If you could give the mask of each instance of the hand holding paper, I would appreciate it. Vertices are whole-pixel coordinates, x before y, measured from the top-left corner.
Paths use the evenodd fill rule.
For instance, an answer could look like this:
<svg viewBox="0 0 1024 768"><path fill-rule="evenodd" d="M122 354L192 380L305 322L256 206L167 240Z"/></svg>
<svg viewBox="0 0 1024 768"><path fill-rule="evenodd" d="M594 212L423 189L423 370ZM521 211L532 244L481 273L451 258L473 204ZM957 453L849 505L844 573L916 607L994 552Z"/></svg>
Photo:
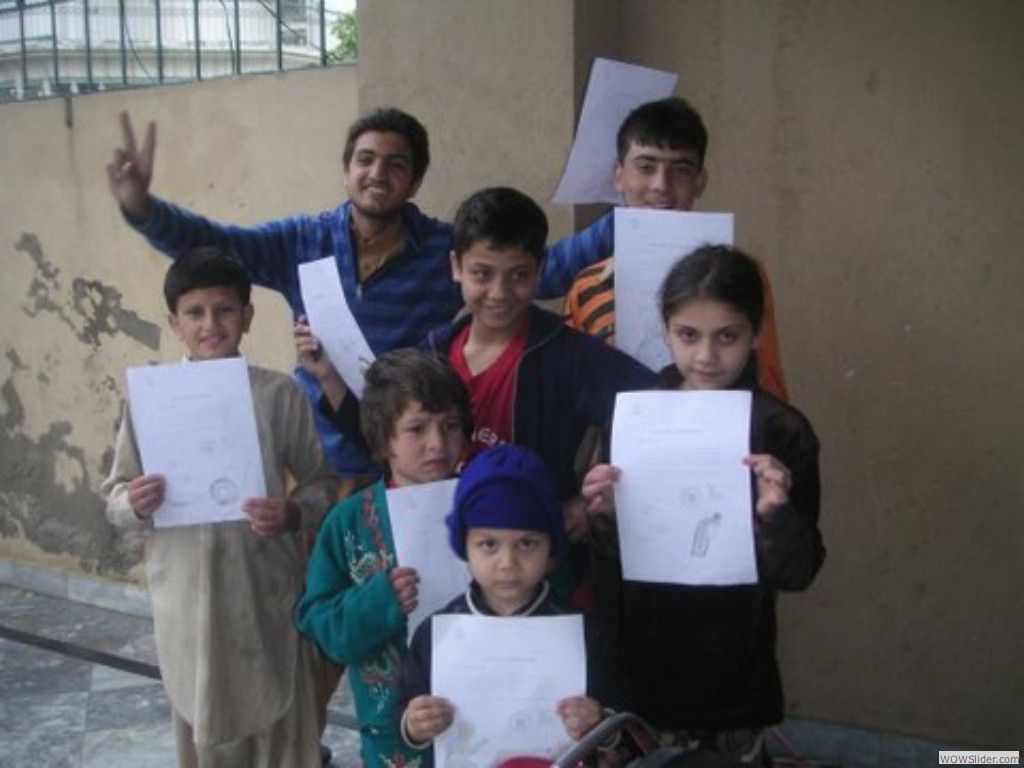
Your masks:
<svg viewBox="0 0 1024 768"><path fill-rule="evenodd" d="M293 324L293 335L296 345L297 359L302 368L317 379L324 394L333 408L339 409L349 390L340 375L327 355L319 338L315 336L307 322L306 317L302 316Z"/></svg>
<svg viewBox="0 0 1024 768"><path fill-rule="evenodd" d="M363 371L373 362L375 358L348 305L341 283L336 259L333 256L300 264L298 270L302 299L307 312L312 330L319 338L329 358L345 383L357 398L361 398L364 386Z"/></svg>
<svg viewBox="0 0 1024 768"><path fill-rule="evenodd" d="M758 489L756 506L755 510L759 517L768 518L778 509L789 502L789 493L792 483L790 470L772 456L765 454L753 454L744 458L744 462L755 475Z"/></svg>
<svg viewBox="0 0 1024 768"><path fill-rule="evenodd" d="M615 510L614 499L614 484L619 476L618 468L609 464L597 464L589 470L583 481L581 495L587 505L587 512L591 514L613 514Z"/></svg>
<svg viewBox="0 0 1024 768"><path fill-rule="evenodd" d="M418 604L418 590L419 576L415 568L400 567L390 570L389 579L394 593L404 613L411 614L416 608Z"/></svg>
<svg viewBox="0 0 1024 768"><path fill-rule="evenodd" d="M446 699L437 696L426 695L413 698L408 704L405 717L405 726L408 737L414 742L422 744L434 739L450 727L453 721L455 713L454 708Z"/></svg>
<svg viewBox="0 0 1024 768"><path fill-rule="evenodd" d="M298 529L301 513L296 505L284 499L258 498L249 498L243 504L243 511L248 515L253 532L262 537L272 537L288 531Z"/></svg>
<svg viewBox="0 0 1024 768"><path fill-rule="evenodd" d="M128 501L138 519L146 520L150 519L155 511L163 504L166 492L166 482L162 475L148 474L133 479L128 484Z"/></svg>

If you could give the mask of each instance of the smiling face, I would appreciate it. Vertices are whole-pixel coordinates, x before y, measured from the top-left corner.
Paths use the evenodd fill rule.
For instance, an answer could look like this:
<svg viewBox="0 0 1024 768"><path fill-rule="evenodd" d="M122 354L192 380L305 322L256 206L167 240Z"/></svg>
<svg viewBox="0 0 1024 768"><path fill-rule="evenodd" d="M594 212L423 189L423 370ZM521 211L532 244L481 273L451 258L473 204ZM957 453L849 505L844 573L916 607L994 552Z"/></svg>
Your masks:
<svg viewBox="0 0 1024 768"><path fill-rule="evenodd" d="M353 205L358 213L371 218L385 218L395 215L415 193L421 180L414 178L411 148L407 139L399 133L370 131L360 134L355 143L350 161L344 171L344 182Z"/></svg>
<svg viewBox="0 0 1024 768"><path fill-rule="evenodd" d="M550 538L548 534L537 531L510 529L469 528L466 537L466 553L471 575L479 586L490 608L499 615L512 615L526 605L532 598L548 567L550 555Z"/></svg>
<svg viewBox="0 0 1024 768"><path fill-rule="evenodd" d="M667 318L666 335L674 363L684 379L682 389L687 390L705 390L724 389L733 384L742 372L758 340L748 317L726 302L714 299L699 297L689 300Z"/></svg>
<svg viewBox="0 0 1024 768"><path fill-rule="evenodd" d="M438 413L427 412L418 401L409 404L395 423L394 432L389 442L387 459L392 481L398 487L442 480L452 476L461 454L465 438L461 419L454 408Z"/></svg>
<svg viewBox="0 0 1024 768"><path fill-rule="evenodd" d="M633 140L622 161L616 164L614 182L616 191L622 195L627 206L684 211L689 211L703 192L707 179L706 170L702 168L697 154L692 150L640 144Z"/></svg>
<svg viewBox="0 0 1024 768"><path fill-rule="evenodd" d="M464 303L471 313L474 327L496 337L512 338L526 317L535 294L540 273L537 257L519 247L496 248L489 241L478 240L459 256L453 252L451 259L453 279L460 284Z"/></svg>
<svg viewBox="0 0 1024 768"><path fill-rule="evenodd" d="M168 316L171 327L187 349L190 360L212 360L238 356L241 338L249 329L253 315L252 304L242 304L237 289L230 287L206 287L187 291L178 296L175 311Z"/></svg>

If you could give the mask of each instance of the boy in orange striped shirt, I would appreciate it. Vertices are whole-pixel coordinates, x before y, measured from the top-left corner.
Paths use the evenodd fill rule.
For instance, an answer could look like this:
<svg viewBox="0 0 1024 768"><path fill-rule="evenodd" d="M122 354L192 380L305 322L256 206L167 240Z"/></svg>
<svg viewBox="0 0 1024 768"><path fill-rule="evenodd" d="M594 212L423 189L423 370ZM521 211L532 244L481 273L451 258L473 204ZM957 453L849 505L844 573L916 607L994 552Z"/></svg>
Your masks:
<svg viewBox="0 0 1024 768"><path fill-rule="evenodd" d="M707 168L703 166L709 137L700 116L684 99L672 97L641 105L627 116L618 131L615 186L627 206L689 211L703 192L707 182ZM614 257L610 255L579 273L566 298L565 312L568 325L614 344L615 330L614 285ZM785 401L788 397L781 362L771 289L762 267L764 290L764 320L758 352L758 381L763 388ZM610 211L577 238L599 252L611 254L614 244L614 215Z"/></svg>

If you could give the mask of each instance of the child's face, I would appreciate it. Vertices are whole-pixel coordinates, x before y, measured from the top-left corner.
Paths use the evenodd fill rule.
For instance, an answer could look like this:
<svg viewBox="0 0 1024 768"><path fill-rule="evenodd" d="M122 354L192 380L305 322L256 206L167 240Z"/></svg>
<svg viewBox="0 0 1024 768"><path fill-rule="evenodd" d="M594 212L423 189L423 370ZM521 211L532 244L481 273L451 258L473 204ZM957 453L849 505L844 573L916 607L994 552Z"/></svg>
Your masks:
<svg viewBox="0 0 1024 768"><path fill-rule="evenodd" d="M235 288L227 287L208 287L194 289L184 293L178 298L175 311L169 315L169 322L176 335L186 347L190 360L211 360L238 356L241 338L249 329L253 315L252 304L243 305Z"/></svg>
<svg viewBox="0 0 1024 768"><path fill-rule="evenodd" d="M697 155L692 150L642 145L632 141L625 157L615 168L615 189L624 197L626 206L684 211L689 211L702 193L707 179L706 170L702 169Z"/></svg>
<svg viewBox="0 0 1024 768"><path fill-rule="evenodd" d="M758 338L754 333L750 320L730 304L710 298L695 298L686 303L668 318L666 335L674 363L684 378L683 390L710 390L727 388L736 381L757 345Z"/></svg>
<svg viewBox="0 0 1024 768"><path fill-rule="evenodd" d="M361 213L371 218L387 217L400 211L402 207L415 193L420 182L413 179L412 153L407 139L399 133L368 131L360 135L355 143L350 161L344 172L344 182L353 205Z"/></svg>
<svg viewBox="0 0 1024 768"><path fill-rule="evenodd" d="M488 241L480 240L472 244L459 258L453 253L451 257L453 279L460 284L464 302L472 315L472 322L495 334L512 336L526 318L539 280L539 265L536 257L525 250L517 247L496 248Z"/></svg>
<svg viewBox="0 0 1024 768"><path fill-rule="evenodd" d="M387 460L394 484L400 486L419 484L445 479L453 475L463 448L464 436L460 419L455 408L439 413L432 413L425 410L420 403L414 401L408 405L395 424L394 431L389 443Z"/></svg>
<svg viewBox="0 0 1024 768"><path fill-rule="evenodd" d="M471 575L480 587L489 606L499 615L511 615L523 607L531 600L538 585L544 577L549 562L550 550L550 538L548 534L536 531L509 529L468 528L466 546L467 558Z"/></svg>

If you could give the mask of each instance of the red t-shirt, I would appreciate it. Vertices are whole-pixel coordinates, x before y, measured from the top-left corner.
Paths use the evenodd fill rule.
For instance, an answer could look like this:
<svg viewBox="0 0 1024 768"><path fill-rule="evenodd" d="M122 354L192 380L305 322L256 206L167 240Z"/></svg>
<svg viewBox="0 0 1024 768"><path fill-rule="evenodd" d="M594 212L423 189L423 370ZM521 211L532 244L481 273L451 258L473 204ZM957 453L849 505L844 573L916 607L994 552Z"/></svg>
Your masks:
<svg viewBox="0 0 1024 768"><path fill-rule="evenodd" d="M469 335L471 324L467 324L456 336L449 347L448 358L454 370L467 387L469 394L474 427L471 438L464 451L463 460L467 461L484 449L495 445L508 443L512 441L513 410L515 390L515 373L526 346L528 335L528 323L524 323L518 333L492 364L476 375L472 375L466 362L463 351Z"/></svg>

